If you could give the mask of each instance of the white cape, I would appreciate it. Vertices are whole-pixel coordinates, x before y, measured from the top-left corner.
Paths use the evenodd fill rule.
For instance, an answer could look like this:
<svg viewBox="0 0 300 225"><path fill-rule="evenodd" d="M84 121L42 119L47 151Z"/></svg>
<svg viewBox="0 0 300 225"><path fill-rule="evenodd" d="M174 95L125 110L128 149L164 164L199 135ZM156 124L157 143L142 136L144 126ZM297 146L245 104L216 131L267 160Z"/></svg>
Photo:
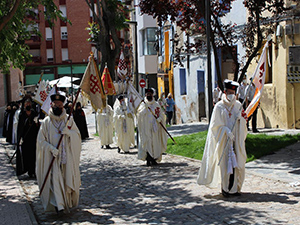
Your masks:
<svg viewBox="0 0 300 225"><path fill-rule="evenodd" d="M237 167L235 168L234 179L234 184L230 191L228 189L229 180L228 167L228 149L224 150L225 151L219 167L218 164L226 144L228 135L231 131L234 121L238 114L241 103L235 100L232 103L231 117L228 116L230 112L224 107L230 108L228 102L223 94L222 100L217 103L214 108L209 128L204 152L201 167L198 174L197 181L198 185L205 185L211 188L216 188L221 183L224 191L231 193L240 192L245 176L245 165L247 157L245 147L245 141L247 134L246 121L243 117L237 120L233 133L234 137L234 146L237 163Z"/></svg>
<svg viewBox="0 0 300 225"><path fill-rule="evenodd" d="M97 120L98 132L100 139L101 145L108 145L113 143L113 130L114 126L113 121L113 113L114 113L111 107L107 104L105 108L101 111L103 112L98 111L97 114Z"/></svg>
<svg viewBox="0 0 300 225"><path fill-rule="evenodd" d="M72 117L71 117L67 127L71 127L70 132L70 136L64 134L62 143L59 148L62 153L62 146L64 146L66 153L66 161L61 170L61 162L62 158L60 153L55 159L52 168L41 196L41 200L45 211L53 211L55 206L60 210L62 209L66 209L77 206L79 200L80 174L79 168L81 147L81 138L80 133ZM43 121L40 128L37 139L36 168L37 181L40 189L41 189L43 183L50 164L53 157L51 151L51 150L56 148L60 138L60 135L55 127L54 127L50 113ZM67 120L66 114L64 109L63 115L59 117L59 120L64 120L63 126L61 126L61 131L64 127Z"/></svg>
<svg viewBox="0 0 300 225"><path fill-rule="evenodd" d="M150 102L145 98L145 103L141 103L137 111L138 130L140 139L138 153L138 159L145 160L148 152L157 162L160 162L162 158L162 153L166 152L167 146L167 133L158 122L150 111L146 105L147 104L154 114L157 116L164 126L166 121L165 115L161 108L159 104L154 100Z"/></svg>
<svg viewBox="0 0 300 225"><path fill-rule="evenodd" d="M128 107L119 105L119 106L115 108L114 113L114 122L115 128L116 142L117 146L121 148L123 151L128 152L130 147L135 145L135 136L134 125L134 121L133 117L131 113L127 113L127 108ZM123 109L121 108L124 107Z"/></svg>

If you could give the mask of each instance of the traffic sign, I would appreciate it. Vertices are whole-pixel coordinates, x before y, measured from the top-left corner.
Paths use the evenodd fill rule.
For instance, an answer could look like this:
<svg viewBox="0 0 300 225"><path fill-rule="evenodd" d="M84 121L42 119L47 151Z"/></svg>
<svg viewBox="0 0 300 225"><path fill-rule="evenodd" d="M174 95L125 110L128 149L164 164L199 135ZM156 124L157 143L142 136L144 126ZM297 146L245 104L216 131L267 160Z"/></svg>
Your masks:
<svg viewBox="0 0 300 225"><path fill-rule="evenodd" d="M144 79L140 79L139 84L141 88L144 88L146 85L146 81Z"/></svg>

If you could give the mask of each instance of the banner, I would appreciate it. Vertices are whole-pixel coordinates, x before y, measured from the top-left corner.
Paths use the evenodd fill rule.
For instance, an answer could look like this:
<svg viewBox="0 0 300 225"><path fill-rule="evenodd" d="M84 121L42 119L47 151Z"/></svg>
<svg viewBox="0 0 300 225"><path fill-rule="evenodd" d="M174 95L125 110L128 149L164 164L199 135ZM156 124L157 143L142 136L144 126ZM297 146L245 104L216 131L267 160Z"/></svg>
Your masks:
<svg viewBox="0 0 300 225"><path fill-rule="evenodd" d="M116 95L116 91L112 80L108 69L106 65L105 67L101 78L104 89L105 94L108 95Z"/></svg>
<svg viewBox="0 0 300 225"><path fill-rule="evenodd" d="M48 95L46 91L47 87L47 82L43 80L44 81L39 82L38 85L37 89L33 98L34 101L40 105L42 105L47 98Z"/></svg>
<svg viewBox="0 0 300 225"><path fill-rule="evenodd" d="M101 80L100 82L100 78L97 66L92 53L91 52L91 56L89 58L89 62L86 69L81 82L80 86L85 95L90 99L92 105L95 110L100 109L104 106L105 106L106 102L105 100L106 98L104 91L104 90Z"/></svg>
<svg viewBox="0 0 300 225"><path fill-rule="evenodd" d="M137 91L133 86L131 83L128 83L127 93L128 101L128 108L131 113L135 113L140 104L143 100L143 99Z"/></svg>
<svg viewBox="0 0 300 225"><path fill-rule="evenodd" d="M259 103L260 97L261 97L265 81L266 70L267 58L266 56L269 43L268 41L267 41L264 46L262 53L258 62L258 64L254 73L252 77L252 81L256 88L254 96L252 100L246 109L245 112L246 113L248 118L250 117L257 107Z"/></svg>
<svg viewBox="0 0 300 225"><path fill-rule="evenodd" d="M118 65L117 73L121 80L122 78L122 80L125 79L128 71L127 70L127 64L126 64L124 55L123 51L121 51Z"/></svg>
<svg viewBox="0 0 300 225"><path fill-rule="evenodd" d="M49 109L50 111L52 101L51 100L50 96L56 93L56 87L54 86L49 93L47 97L43 103L41 109L42 109L44 113L48 115L49 113Z"/></svg>

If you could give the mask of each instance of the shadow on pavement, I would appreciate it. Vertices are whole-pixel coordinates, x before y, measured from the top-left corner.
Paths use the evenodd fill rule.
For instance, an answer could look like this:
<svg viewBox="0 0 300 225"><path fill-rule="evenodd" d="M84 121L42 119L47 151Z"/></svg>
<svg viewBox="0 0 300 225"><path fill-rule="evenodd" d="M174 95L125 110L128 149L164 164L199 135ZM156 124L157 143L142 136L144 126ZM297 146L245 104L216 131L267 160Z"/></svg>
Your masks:
<svg viewBox="0 0 300 225"><path fill-rule="evenodd" d="M289 195L293 195L293 193L285 194L287 193L278 193L274 194L268 193L252 193L242 192L242 195L240 196L235 196L227 198L223 197L221 194L217 195L206 195L203 197L210 199L223 199L224 201L237 202L270 202L288 204L297 204L298 202L299 201L289 200L288 194Z"/></svg>

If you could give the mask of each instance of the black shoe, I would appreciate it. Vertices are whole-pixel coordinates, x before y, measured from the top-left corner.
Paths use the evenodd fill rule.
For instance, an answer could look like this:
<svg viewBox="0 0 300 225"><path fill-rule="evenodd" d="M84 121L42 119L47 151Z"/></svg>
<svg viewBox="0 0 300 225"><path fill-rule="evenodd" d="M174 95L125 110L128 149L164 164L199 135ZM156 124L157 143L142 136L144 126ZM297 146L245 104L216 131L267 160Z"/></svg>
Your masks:
<svg viewBox="0 0 300 225"><path fill-rule="evenodd" d="M252 131L254 132L252 133L258 133L260 132L256 129Z"/></svg>
<svg viewBox="0 0 300 225"><path fill-rule="evenodd" d="M147 164L145 165L150 166L151 166L151 161L149 160L147 160Z"/></svg>
<svg viewBox="0 0 300 225"><path fill-rule="evenodd" d="M155 159L152 159L151 161L152 165L158 165L158 164Z"/></svg>
<svg viewBox="0 0 300 225"><path fill-rule="evenodd" d="M121 151L119 147L118 148L118 153L120 153L120 151Z"/></svg>
<svg viewBox="0 0 300 225"><path fill-rule="evenodd" d="M104 148L104 145L102 145L101 148Z"/></svg>
<svg viewBox="0 0 300 225"><path fill-rule="evenodd" d="M231 195L227 192L225 192L222 188L222 195L227 198Z"/></svg>
<svg viewBox="0 0 300 225"><path fill-rule="evenodd" d="M106 149L110 149L112 148L108 145L106 145Z"/></svg>

